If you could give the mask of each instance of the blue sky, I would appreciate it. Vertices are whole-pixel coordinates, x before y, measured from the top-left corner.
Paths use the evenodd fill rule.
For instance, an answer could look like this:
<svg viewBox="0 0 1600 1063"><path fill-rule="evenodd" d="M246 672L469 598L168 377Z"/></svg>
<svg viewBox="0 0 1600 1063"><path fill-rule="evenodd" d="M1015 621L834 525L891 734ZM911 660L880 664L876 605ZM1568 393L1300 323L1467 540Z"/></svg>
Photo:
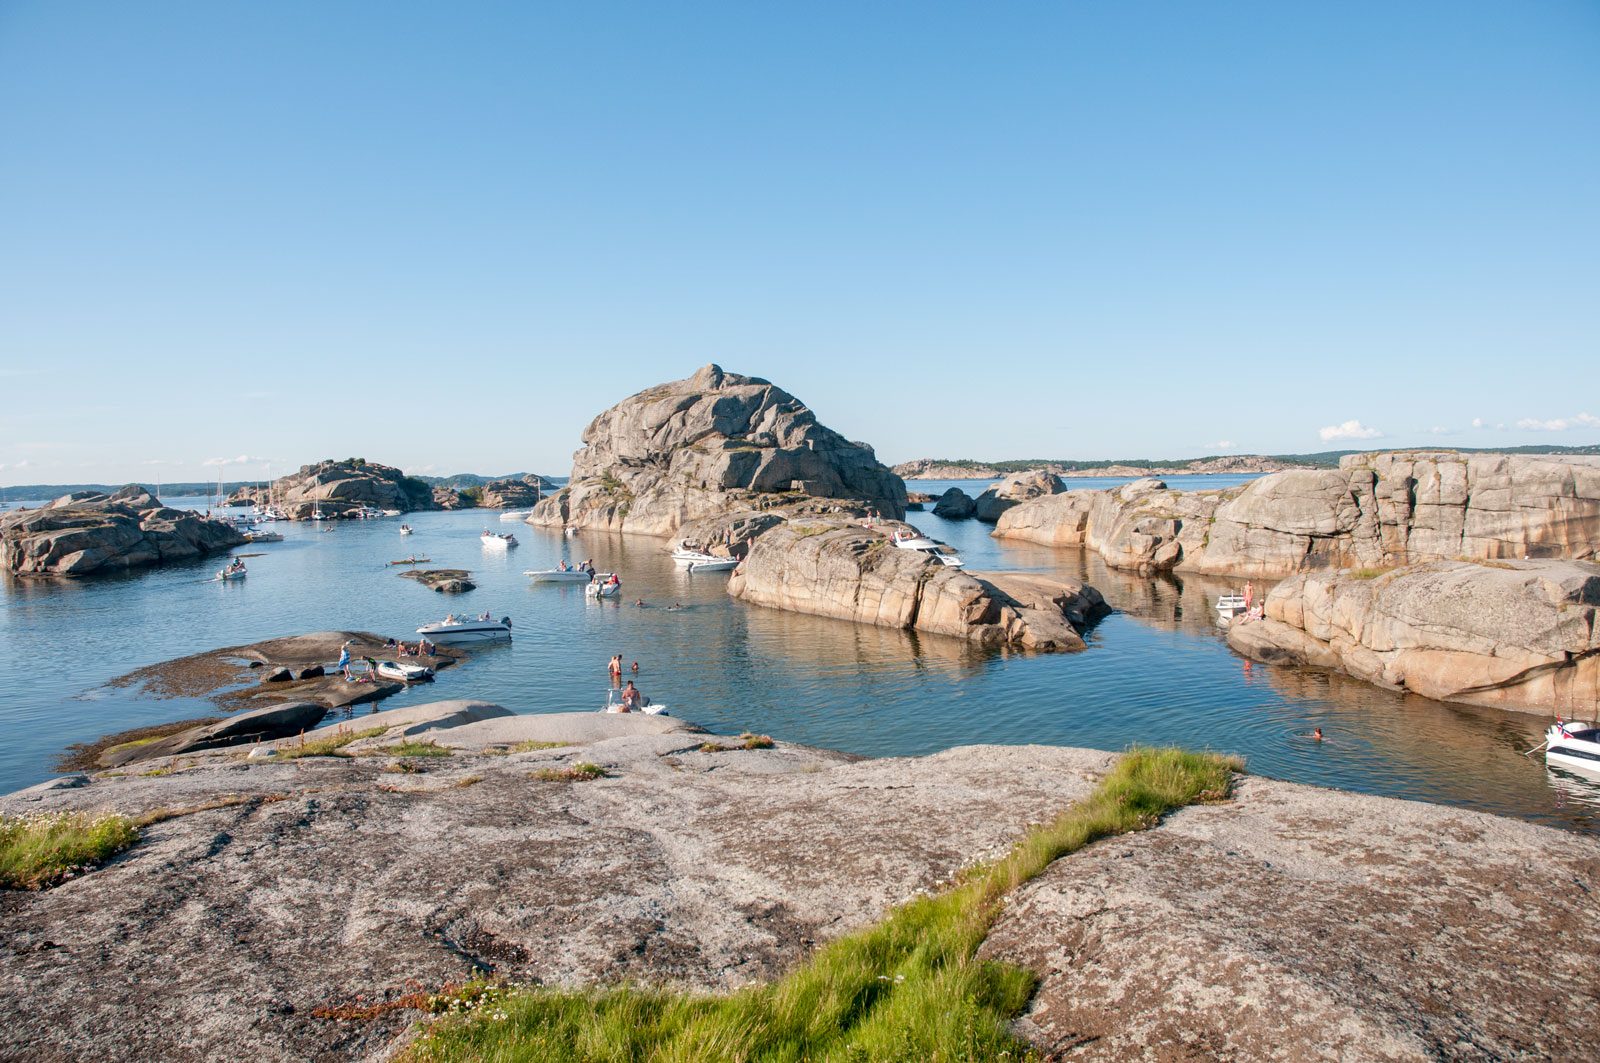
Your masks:
<svg viewBox="0 0 1600 1063"><path fill-rule="evenodd" d="M11 1L0 12L0 483L204 477L221 458L271 459L275 471L326 456L362 455L417 471L566 471L586 421L623 396L711 361L785 385L830 424L892 461L921 456L1161 457L1416 444L1479 446L1600 441L1600 4L1174 3L685 5L81 3ZM224 467L231 476L261 476L255 460Z"/></svg>

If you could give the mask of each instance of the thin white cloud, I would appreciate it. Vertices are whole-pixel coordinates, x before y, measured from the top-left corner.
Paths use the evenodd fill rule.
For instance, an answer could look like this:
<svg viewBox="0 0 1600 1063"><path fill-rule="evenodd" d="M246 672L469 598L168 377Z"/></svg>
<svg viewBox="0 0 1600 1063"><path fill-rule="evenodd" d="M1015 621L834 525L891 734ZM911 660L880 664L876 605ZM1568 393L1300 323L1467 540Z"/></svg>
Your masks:
<svg viewBox="0 0 1600 1063"><path fill-rule="evenodd" d="M1591 416L1587 411L1572 417L1543 420L1532 418L1525 418L1516 422L1516 427L1522 430L1559 432L1582 428L1593 428L1600 427L1600 417Z"/></svg>
<svg viewBox="0 0 1600 1063"><path fill-rule="evenodd" d="M1225 440L1220 440L1210 444L1210 447L1219 450L1232 450L1236 445L1233 441Z"/></svg>
<svg viewBox="0 0 1600 1063"><path fill-rule="evenodd" d="M1473 418L1470 425L1475 429L1482 429L1488 426L1482 418Z"/></svg>
<svg viewBox="0 0 1600 1063"><path fill-rule="evenodd" d="M0 470L13 469L21 469L29 467L32 463L27 459L23 459L13 463L0 463Z"/></svg>
<svg viewBox="0 0 1600 1063"><path fill-rule="evenodd" d="M1444 435L1451 435L1456 434L1456 430L1451 428L1435 425L1427 430L1428 434L1439 436Z"/></svg>
<svg viewBox="0 0 1600 1063"><path fill-rule="evenodd" d="M205 460L202 465L212 467L251 464L263 464L269 459L244 455L240 455L232 458L214 458Z"/></svg>
<svg viewBox="0 0 1600 1063"><path fill-rule="evenodd" d="M1319 431L1319 436L1323 442L1342 440L1371 439L1382 437L1384 432L1376 428L1365 426L1358 420L1352 419L1337 425L1322 427Z"/></svg>

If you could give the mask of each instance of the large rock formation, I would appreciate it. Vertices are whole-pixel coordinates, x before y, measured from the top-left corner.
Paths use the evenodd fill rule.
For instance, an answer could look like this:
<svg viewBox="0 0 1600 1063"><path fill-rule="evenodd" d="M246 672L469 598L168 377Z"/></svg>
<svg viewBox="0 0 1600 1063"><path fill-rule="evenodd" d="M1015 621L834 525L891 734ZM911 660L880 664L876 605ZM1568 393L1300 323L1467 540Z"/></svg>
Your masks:
<svg viewBox="0 0 1600 1063"><path fill-rule="evenodd" d="M537 505L528 523L546 526L572 525L669 536L688 522L733 511L817 497L876 509L885 517L898 519L904 515L905 484L877 461L869 445L851 442L818 423L813 412L797 399L764 380L728 373L710 364L687 379L644 390L600 414L585 428L568 487Z"/></svg>
<svg viewBox="0 0 1600 1063"><path fill-rule="evenodd" d="M192 512L166 508L147 488L130 484L109 495L84 491L66 496L38 509L24 509L0 515L0 564L9 571L24 574L83 575L187 560L242 544L247 540L235 528Z"/></svg>
<svg viewBox="0 0 1600 1063"><path fill-rule="evenodd" d="M945 519L958 520L971 518L975 511L975 500L959 488L951 487L940 496L934 507L933 514Z"/></svg>
<svg viewBox="0 0 1600 1063"><path fill-rule="evenodd" d="M485 703L454 702L374 714L345 726L382 733L350 743L347 758L194 753L164 775L78 776L0 798L0 814L112 810L153 820L128 853L52 889L0 897L1 989L0 1057L33 1060L386 1059L429 991L482 974L563 987L633 982L712 992L778 978L829 940L872 924L891 907L1008 848L1026 829L1087 796L1115 758L1106 753L1041 746L956 748L929 757L865 760L788 745L749 751L670 719L586 713L514 716ZM1600 1042L1590 1007L1600 908L1584 900L1600 888L1600 844L1594 838L1472 812L1245 777L1228 803L1185 809L1144 831L1089 845L1010 895L982 955L1028 965L1043 981L1019 1030L1051 1057L1102 1059L1595 1058ZM406 759L388 748L403 739L433 742L453 755ZM594 782L559 782L561 770L583 760L606 769Z"/></svg>
<svg viewBox="0 0 1600 1063"><path fill-rule="evenodd" d="M1600 549L1600 457L1467 454L1448 452L1394 452L1346 456L1337 470L1298 470L1276 473L1229 491L1184 493L1168 491L1162 481L1145 479L1111 491L1070 492L1025 503L1001 516L995 535L1054 545L1085 545L1100 552L1111 565L1141 571L1178 570L1278 578L1307 570L1359 566L1388 566L1444 558L1595 557Z"/></svg>
<svg viewBox="0 0 1600 1063"><path fill-rule="evenodd" d="M300 734L315 727L329 711L323 705L302 701L282 703L240 713L221 721L192 728L149 742L130 742L105 750L97 760L102 767L113 767L130 763L194 753L252 742L261 742Z"/></svg>
<svg viewBox="0 0 1600 1063"><path fill-rule="evenodd" d="M1106 608L1095 588L1024 574L977 574L949 568L919 552L897 549L883 532L849 525L794 520L766 532L751 544L748 555L730 578L729 594L748 602L805 613L962 638L982 646L1050 650L1082 648L1081 631Z"/></svg>
<svg viewBox="0 0 1600 1063"><path fill-rule="evenodd" d="M534 506L543 496L543 488L548 485L538 476L530 474L518 479L508 478L485 481L482 485L456 488L448 485L433 485L432 496L435 508L449 510L476 508L497 509L515 509Z"/></svg>
<svg viewBox="0 0 1600 1063"><path fill-rule="evenodd" d="M291 519L307 520L316 512L329 519L347 517L363 506L404 511L437 509L434 490L421 480L407 476L399 469L355 458L340 461L326 460L300 469L275 481L267 493L253 487L242 488L227 499L229 505L264 504L270 499Z"/></svg>
<svg viewBox="0 0 1600 1063"><path fill-rule="evenodd" d="M1600 706L1600 563L1545 560L1541 561L1432 562L1375 575L1363 570L1298 575L1274 587L1265 600L1265 619L1232 625L1228 640L1235 649L1259 660L1335 669L1393 690L1408 690L1430 698L1594 719Z"/></svg>
<svg viewBox="0 0 1600 1063"><path fill-rule="evenodd" d="M1029 471L1008 475L982 492L975 501L973 514L978 520L991 523L996 522L1003 513L1023 502L1039 497L1057 494L1066 489L1058 476L1047 471Z"/></svg>

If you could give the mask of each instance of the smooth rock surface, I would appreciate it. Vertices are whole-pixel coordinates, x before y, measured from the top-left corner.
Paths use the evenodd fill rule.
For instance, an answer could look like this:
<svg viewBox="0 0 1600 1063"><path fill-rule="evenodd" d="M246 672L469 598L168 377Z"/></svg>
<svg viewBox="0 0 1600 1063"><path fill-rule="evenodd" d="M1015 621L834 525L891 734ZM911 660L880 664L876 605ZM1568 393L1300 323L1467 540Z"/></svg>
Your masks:
<svg viewBox="0 0 1600 1063"><path fill-rule="evenodd" d="M973 515L978 520L990 523L996 522L1003 513L1021 503L1032 499L1061 493L1065 488L1060 478L1053 473L1037 470L1011 474L985 489L974 502Z"/></svg>
<svg viewBox="0 0 1600 1063"><path fill-rule="evenodd" d="M1600 550L1600 456L1474 454L1427 451L1402 451L1347 456L1337 470L1289 470L1262 477L1241 488L1191 493L1169 491L1161 481L1144 479L1110 491L1075 491L1025 502L1001 515L994 535L1052 545L1084 545L1099 552L1111 566L1147 573L1166 570L1272 578L1326 568L1390 566L1443 559L1595 558Z"/></svg>
<svg viewBox="0 0 1600 1063"><path fill-rule="evenodd" d="M1593 974L1600 951L1600 840L1478 813L1245 777L1228 804L1183 809L1157 829L1112 839L1063 859L1012 897L981 955L1028 966L1044 979L1019 1029L1053 1060L1372 1060L1591 1059L1600 1054Z"/></svg>
<svg viewBox="0 0 1600 1063"><path fill-rule="evenodd" d="M951 487L942 494L935 504L933 514L942 518L954 520L968 519L972 517L975 511L975 501L959 487Z"/></svg>
<svg viewBox="0 0 1600 1063"><path fill-rule="evenodd" d="M287 702L240 713L219 722L189 729L153 742L110 748L98 757L101 766L109 767L249 743L256 743L300 734L315 727L326 715L327 707L313 702Z"/></svg>
<svg viewBox="0 0 1600 1063"><path fill-rule="evenodd" d="M475 589L476 585L470 578L470 571L455 569L424 570L408 569L399 573L400 577L415 580L432 590L442 593L462 593Z"/></svg>
<svg viewBox="0 0 1600 1063"><path fill-rule="evenodd" d="M192 512L167 508L146 488L131 484L109 495L82 492L67 496L38 509L23 509L0 514L0 566L18 574L79 576L187 560L242 544L247 540L235 528Z"/></svg>
<svg viewBox="0 0 1600 1063"><path fill-rule="evenodd" d="M1228 643L1238 651L1259 660L1339 670L1392 690L1408 690L1430 698L1590 719L1600 715L1600 563L1546 560L1542 561L1430 562L1376 575L1347 571L1298 575L1274 587L1266 598L1264 619L1231 624Z"/></svg>
<svg viewBox="0 0 1600 1063"><path fill-rule="evenodd" d="M670 536L686 523L777 502L808 498L838 500L876 509L886 518L904 516L905 484L878 461L869 445L849 441L819 423L811 410L790 394L764 380L725 372L710 364L688 378L647 389L600 413L585 430L568 486L539 504L527 522L543 526L573 526Z"/></svg>
<svg viewBox="0 0 1600 1063"><path fill-rule="evenodd" d="M1106 607L1094 587L1021 574L980 574L946 567L917 551L896 549L886 531L845 524L796 520L785 523L756 539L742 565L730 575L729 595L755 604L878 625L958 637L982 646L1046 650L1082 648L1081 630Z"/></svg>

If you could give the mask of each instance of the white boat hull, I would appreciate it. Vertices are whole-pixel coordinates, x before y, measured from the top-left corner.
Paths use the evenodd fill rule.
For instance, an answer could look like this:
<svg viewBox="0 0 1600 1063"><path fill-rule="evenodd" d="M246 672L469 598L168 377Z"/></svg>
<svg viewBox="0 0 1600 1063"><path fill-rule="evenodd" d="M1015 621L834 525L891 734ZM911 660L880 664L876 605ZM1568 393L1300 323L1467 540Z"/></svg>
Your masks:
<svg viewBox="0 0 1600 1063"><path fill-rule="evenodd" d="M440 623L425 625L416 629L416 634L425 638L430 642L441 645L507 640L512 636L510 626L500 623L475 621L466 624L450 625Z"/></svg>
<svg viewBox="0 0 1600 1063"><path fill-rule="evenodd" d="M380 662L377 667L377 671L380 676L405 682L415 682L430 679L433 675L433 670L425 666L405 664L394 662Z"/></svg>
<svg viewBox="0 0 1600 1063"><path fill-rule="evenodd" d="M589 582L591 576L586 572L579 570L528 570L523 573L533 582L552 582L585 583Z"/></svg>
<svg viewBox="0 0 1600 1063"><path fill-rule="evenodd" d="M621 592L621 584L597 583L590 583L585 587L585 592L589 597L602 598L619 596Z"/></svg>
<svg viewBox="0 0 1600 1063"><path fill-rule="evenodd" d="M692 573L701 572L721 572L730 571L737 567L739 562L735 559L717 559L710 561L696 561L688 563L688 571Z"/></svg>

